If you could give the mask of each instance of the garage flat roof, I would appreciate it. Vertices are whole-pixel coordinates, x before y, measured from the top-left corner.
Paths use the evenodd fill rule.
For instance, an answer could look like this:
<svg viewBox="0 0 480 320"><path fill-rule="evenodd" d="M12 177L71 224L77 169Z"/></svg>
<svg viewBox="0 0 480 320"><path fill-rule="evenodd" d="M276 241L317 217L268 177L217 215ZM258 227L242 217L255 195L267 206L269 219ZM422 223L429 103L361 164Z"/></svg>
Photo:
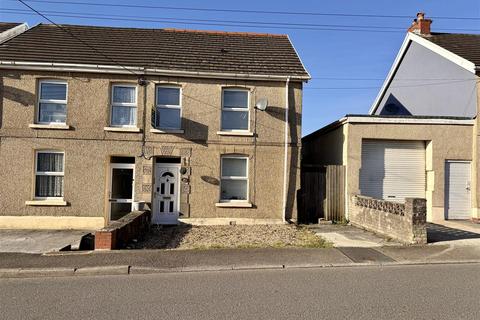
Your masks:
<svg viewBox="0 0 480 320"><path fill-rule="evenodd" d="M435 124L442 125L474 125L476 119L465 117L443 116L402 116L392 115L386 116L382 115L348 114L346 116L329 124L310 134L302 138L302 140L308 140L332 130L347 123L369 123L376 124L374 123L391 124L413 124L418 125L422 124L435 125Z"/></svg>

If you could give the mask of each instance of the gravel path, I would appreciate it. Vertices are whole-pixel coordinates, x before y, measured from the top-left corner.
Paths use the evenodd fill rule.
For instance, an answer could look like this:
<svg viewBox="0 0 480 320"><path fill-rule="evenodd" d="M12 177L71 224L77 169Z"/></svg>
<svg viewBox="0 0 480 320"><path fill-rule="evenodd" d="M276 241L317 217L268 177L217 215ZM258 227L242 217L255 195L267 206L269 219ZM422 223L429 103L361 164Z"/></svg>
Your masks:
<svg viewBox="0 0 480 320"><path fill-rule="evenodd" d="M308 247L319 248L331 246L325 240L318 236L308 229L292 225L244 225L222 226L201 226L182 225L178 226L167 226L153 227L144 240L132 245L133 248L142 249L208 249L231 248L292 247Z"/></svg>

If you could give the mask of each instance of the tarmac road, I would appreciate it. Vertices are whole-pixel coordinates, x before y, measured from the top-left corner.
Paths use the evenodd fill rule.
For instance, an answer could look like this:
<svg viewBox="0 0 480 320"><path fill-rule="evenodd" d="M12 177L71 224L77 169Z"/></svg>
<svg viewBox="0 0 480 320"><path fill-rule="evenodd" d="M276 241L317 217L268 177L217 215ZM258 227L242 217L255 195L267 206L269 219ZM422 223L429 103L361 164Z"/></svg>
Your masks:
<svg viewBox="0 0 480 320"><path fill-rule="evenodd" d="M480 306L478 302L480 291L480 264L431 265L347 267L328 268L200 272L115 276L42 278L28 279L0 279L0 319L219 319L480 319Z"/></svg>

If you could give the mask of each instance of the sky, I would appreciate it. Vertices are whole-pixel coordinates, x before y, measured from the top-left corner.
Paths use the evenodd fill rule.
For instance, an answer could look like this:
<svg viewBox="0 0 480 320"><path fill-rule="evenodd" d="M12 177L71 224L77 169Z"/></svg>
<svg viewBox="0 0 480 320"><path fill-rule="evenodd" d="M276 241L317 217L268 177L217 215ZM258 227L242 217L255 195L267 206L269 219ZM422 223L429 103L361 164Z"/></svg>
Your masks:
<svg viewBox="0 0 480 320"><path fill-rule="evenodd" d="M29 5L43 13L56 23L71 24L152 28L170 28L235 31L247 31L288 34L312 78L304 87L302 123L302 134L306 135L348 114L367 114L396 56L408 29L417 12L424 11L427 17L432 17L432 31L459 33L480 33L480 0L431 0L427 1L399 0L316 0L289 1L281 0L252 0L234 1L206 0L202 1L186 0L144 0L140 1L114 0L95 1L91 0L25 0ZM0 21L26 22L31 26L46 20L31 11L17 0L0 0ZM115 7L85 5L85 3L128 5L149 7ZM258 11L264 12L225 12L218 9Z"/></svg>

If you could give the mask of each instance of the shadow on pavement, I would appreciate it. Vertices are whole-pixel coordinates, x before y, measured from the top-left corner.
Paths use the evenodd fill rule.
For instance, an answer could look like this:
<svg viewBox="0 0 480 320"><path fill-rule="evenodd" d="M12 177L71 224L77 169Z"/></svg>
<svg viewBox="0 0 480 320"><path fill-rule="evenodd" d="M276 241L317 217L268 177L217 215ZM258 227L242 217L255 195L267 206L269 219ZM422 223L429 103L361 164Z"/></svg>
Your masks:
<svg viewBox="0 0 480 320"><path fill-rule="evenodd" d="M467 231L459 229L447 227L442 225L431 223L427 223L427 239L428 243L433 243L443 241L451 241L458 240L473 239L480 238L480 234Z"/></svg>

